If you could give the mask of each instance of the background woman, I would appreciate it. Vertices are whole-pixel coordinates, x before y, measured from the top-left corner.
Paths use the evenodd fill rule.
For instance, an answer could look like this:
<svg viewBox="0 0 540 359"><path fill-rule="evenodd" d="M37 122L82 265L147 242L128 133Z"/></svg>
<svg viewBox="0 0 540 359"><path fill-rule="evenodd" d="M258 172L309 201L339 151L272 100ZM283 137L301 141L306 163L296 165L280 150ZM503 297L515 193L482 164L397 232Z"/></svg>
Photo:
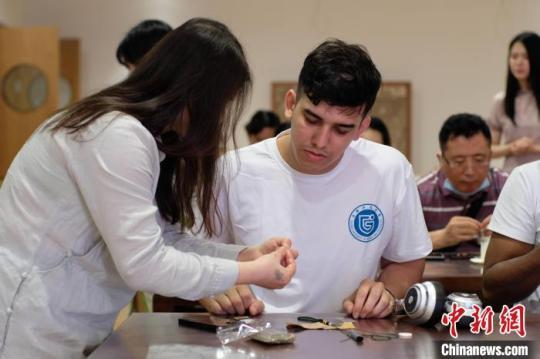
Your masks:
<svg viewBox="0 0 540 359"><path fill-rule="evenodd" d="M492 134L492 158L505 157L503 169L509 172L518 165L535 160L540 159L540 117L539 113L540 103L540 37L534 32L523 32L514 37L509 45L508 68L506 86L506 92L495 95L495 100L488 121ZM505 143L501 145L501 138L504 138Z"/></svg>

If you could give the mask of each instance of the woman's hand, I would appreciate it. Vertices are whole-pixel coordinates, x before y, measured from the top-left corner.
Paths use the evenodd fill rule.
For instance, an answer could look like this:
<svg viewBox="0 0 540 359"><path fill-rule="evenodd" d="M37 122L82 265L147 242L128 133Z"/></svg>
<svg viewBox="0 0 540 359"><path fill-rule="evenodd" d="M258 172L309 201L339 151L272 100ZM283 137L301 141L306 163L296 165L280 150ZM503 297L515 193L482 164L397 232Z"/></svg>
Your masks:
<svg viewBox="0 0 540 359"><path fill-rule="evenodd" d="M510 144L509 151L511 155L520 155L528 153L532 151L534 145L534 141L530 137L524 136L511 142Z"/></svg>
<svg viewBox="0 0 540 359"><path fill-rule="evenodd" d="M269 254L264 254L255 260L247 262L239 262L239 275L236 284L251 284L258 285L265 288L272 289L282 288L289 283L296 270L296 264L295 259L297 255L292 249L281 246ZM263 249L266 242L261 245Z"/></svg>
<svg viewBox="0 0 540 359"><path fill-rule="evenodd" d="M295 258L298 256L298 251L292 247L292 242L289 238L279 237L276 237L268 239L261 244L256 246L252 246L245 249L240 252L237 259L239 261L247 261L254 260L262 256L273 252L282 247L290 250Z"/></svg>

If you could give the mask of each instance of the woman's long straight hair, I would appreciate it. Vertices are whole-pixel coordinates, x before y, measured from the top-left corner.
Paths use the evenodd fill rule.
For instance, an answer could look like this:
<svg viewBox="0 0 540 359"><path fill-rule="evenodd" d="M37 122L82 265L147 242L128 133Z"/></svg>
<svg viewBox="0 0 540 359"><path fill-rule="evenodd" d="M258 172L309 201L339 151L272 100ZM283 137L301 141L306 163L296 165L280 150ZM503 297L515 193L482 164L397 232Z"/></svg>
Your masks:
<svg viewBox="0 0 540 359"><path fill-rule="evenodd" d="M526 49L528 57L530 71L528 78L529 86L535 98L538 111L540 111L540 36L533 32L522 32L514 37L511 41L508 49L507 68L507 77L504 104L505 112L515 126L515 100L520 88L519 82L512 73L509 66L510 52L515 43L522 43Z"/></svg>
<svg viewBox="0 0 540 359"><path fill-rule="evenodd" d="M209 236L217 231L215 218L221 222L219 214L215 217L216 203L214 192L217 158L231 137L235 146L234 133L238 119L251 89L251 74L241 45L225 25L209 19L195 18L185 23L162 39L141 61L127 79L78 102L59 115L50 125L53 131L65 130L73 134L83 129L101 116L112 111L118 111L133 116L156 138L157 146L167 157L162 161L156 196L156 201L161 215L172 223L180 223L182 228L192 228L195 223L195 204L199 208L202 216L201 225L195 231L204 230ZM172 130L186 127L184 136Z"/></svg>

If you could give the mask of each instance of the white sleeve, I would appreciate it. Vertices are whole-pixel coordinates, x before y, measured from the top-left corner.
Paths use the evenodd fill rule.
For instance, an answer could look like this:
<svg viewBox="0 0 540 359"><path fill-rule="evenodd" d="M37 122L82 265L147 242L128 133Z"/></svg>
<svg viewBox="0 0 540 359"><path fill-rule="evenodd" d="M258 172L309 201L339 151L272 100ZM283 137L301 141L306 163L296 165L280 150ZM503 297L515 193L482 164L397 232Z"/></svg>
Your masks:
<svg viewBox="0 0 540 359"><path fill-rule="evenodd" d="M238 264L230 260L183 252L165 244L159 212L154 200L156 183L159 170L159 156L153 137L135 120L128 117L121 117L113 121L94 140L77 142L70 154L70 171L78 186L89 212L106 244L119 273L130 287L137 290L143 290L168 296L176 296L188 299L197 299L224 291L235 284L238 274ZM214 248L196 245L189 241L189 245L178 245L181 249L189 248L205 254L213 254L224 253Z"/></svg>
<svg viewBox="0 0 540 359"><path fill-rule="evenodd" d="M197 254L236 260L240 251L248 247L241 245L218 243L202 238L198 235L191 233L181 232L177 227L167 223L168 224L164 224L163 235L167 244L171 245L177 249L184 252L196 252Z"/></svg>
<svg viewBox="0 0 540 359"><path fill-rule="evenodd" d="M404 171L400 172L401 176L396 182L399 189L400 189L394 202L393 217L388 219L393 221L393 229L392 238L383 253L383 257L388 260L395 262L403 262L410 261L426 257L432 250L432 244L426 227L419 196L411 165L407 162Z"/></svg>
<svg viewBox="0 0 540 359"><path fill-rule="evenodd" d="M536 175L529 179L527 170L536 170L537 163L527 165L515 168L507 180L498 198L496 206L488 228L493 231L519 241L531 244L535 244L535 240L538 232L537 215L538 208L536 208L537 196L532 188L539 185L532 180L539 178Z"/></svg>

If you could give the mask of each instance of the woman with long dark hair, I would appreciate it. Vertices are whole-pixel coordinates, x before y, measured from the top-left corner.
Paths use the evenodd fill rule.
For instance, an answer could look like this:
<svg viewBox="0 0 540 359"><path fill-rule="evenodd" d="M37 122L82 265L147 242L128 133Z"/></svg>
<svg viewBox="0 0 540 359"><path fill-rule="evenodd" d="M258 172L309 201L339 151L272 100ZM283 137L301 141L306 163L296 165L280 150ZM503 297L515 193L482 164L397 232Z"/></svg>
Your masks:
<svg viewBox="0 0 540 359"><path fill-rule="evenodd" d="M164 295L195 299L222 292L236 284L250 283L270 288L280 288L287 284L294 273L296 253L288 239L271 239L256 247L241 247L221 245L184 235L185 231L213 233L220 230L219 215L215 213L214 179L219 151L234 129L251 84L251 76L241 45L223 24L207 19L192 19L166 36L136 68L127 79L83 100L47 121L33 134L12 163L0 192L0 357L79 357L97 345L110 333L116 313L132 299L135 290L143 290ZM200 208L200 222L196 214L195 207Z"/></svg>
<svg viewBox="0 0 540 359"><path fill-rule="evenodd" d="M492 158L505 157L503 169L509 172L518 165L540 159L540 39L539 35L533 32L522 32L512 39L509 46L506 87L505 92L497 94L488 121L492 134ZM501 140L504 136L505 143L501 145Z"/></svg>

